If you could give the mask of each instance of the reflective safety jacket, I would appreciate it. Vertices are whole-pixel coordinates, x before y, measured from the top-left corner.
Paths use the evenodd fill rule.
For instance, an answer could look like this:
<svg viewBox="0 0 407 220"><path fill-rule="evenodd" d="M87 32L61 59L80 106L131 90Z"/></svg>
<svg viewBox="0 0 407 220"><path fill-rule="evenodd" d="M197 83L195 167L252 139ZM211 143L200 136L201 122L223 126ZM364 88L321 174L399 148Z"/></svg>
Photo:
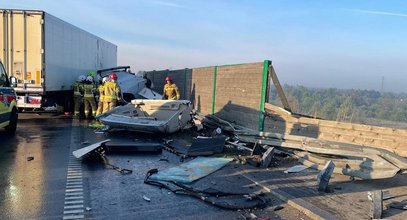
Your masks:
<svg viewBox="0 0 407 220"><path fill-rule="evenodd" d="M104 100L104 85L102 84L98 87L99 97L99 102L103 102Z"/></svg>
<svg viewBox="0 0 407 220"><path fill-rule="evenodd" d="M87 98L94 98L94 95L92 90L94 89L94 84L84 84L84 97Z"/></svg>
<svg viewBox="0 0 407 220"><path fill-rule="evenodd" d="M83 87L84 84L83 83L75 82L73 85L74 96L82 96L84 92Z"/></svg>
<svg viewBox="0 0 407 220"><path fill-rule="evenodd" d="M178 87L174 83L168 84L169 83L165 84L163 94L164 92L165 97L169 100L178 100L180 99L180 95Z"/></svg>
<svg viewBox="0 0 407 220"><path fill-rule="evenodd" d="M104 85L104 101L107 102L111 102L115 100L117 100L116 101L120 99L120 89L117 83L116 82L106 81Z"/></svg>

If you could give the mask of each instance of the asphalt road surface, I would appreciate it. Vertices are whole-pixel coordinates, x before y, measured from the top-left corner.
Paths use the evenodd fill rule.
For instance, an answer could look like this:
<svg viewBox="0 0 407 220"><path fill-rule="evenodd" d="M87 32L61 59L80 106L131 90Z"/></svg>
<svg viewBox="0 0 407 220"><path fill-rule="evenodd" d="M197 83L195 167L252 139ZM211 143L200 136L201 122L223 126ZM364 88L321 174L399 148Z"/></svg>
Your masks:
<svg viewBox="0 0 407 220"><path fill-rule="evenodd" d="M107 138L120 140L124 139L131 140L138 139L145 140L160 141L159 137L140 135L135 135L130 133L98 134L88 127L89 121L81 121L48 114L40 115L27 113L19 115L18 129L15 136L9 136L0 130L0 219L242 219L242 211L233 211L217 208L192 197L176 195L167 190L155 186L147 185L143 183L146 172L153 168L161 169L172 166L180 162L178 158L174 157L169 161L161 161L162 153L121 153L111 150L107 155L108 162L123 168L131 169L133 173L125 175L105 165L102 160L89 158L85 160L78 160L72 156L72 151ZM236 191L252 189L254 184L247 180L229 174L236 168L230 163L227 167L199 181L202 187L207 186L225 188ZM273 219L290 218L307 218L293 208L286 205L282 212L269 212L265 210L253 212L260 216L267 216ZM278 205L282 202L272 200L272 205Z"/></svg>

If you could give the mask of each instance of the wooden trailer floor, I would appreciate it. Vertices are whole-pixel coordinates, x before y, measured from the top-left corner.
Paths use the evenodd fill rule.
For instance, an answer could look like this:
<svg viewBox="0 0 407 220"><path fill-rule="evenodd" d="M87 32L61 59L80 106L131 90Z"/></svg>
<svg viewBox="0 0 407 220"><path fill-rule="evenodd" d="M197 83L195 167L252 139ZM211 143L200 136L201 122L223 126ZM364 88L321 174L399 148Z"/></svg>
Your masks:
<svg viewBox="0 0 407 220"><path fill-rule="evenodd" d="M310 168L298 173L283 173L288 168L299 163L293 159L285 159L276 162L273 166L267 169L256 168L249 165L240 168L240 174L251 180L261 186L267 191L271 191L289 204L304 212L312 218L319 218L330 219L334 218L341 219L371 219L373 203L368 198L368 192L375 190L386 190L392 195L397 197L383 201L384 209L382 218L401 219L407 219L407 210L402 210L385 207L392 202L400 202L407 199L407 174L398 174L393 178L374 180L353 180L347 176L334 174L330 181L330 185L335 191L331 193L322 193L317 191L317 183L316 178L318 171Z"/></svg>

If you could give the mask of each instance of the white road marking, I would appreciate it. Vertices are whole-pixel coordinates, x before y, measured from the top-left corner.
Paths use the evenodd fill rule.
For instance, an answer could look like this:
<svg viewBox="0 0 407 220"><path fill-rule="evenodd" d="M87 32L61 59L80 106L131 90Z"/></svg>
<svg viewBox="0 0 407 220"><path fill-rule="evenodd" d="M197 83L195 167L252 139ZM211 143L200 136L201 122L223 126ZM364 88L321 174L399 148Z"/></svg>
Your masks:
<svg viewBox="0 0 407 220"><path fill-rule="evenodd" d="M84 184L81 182L67 182L66 186L77 186L78 185L82 186Z"/></svg>
<svg viewBox="0 0 407 220"><path fill-rule="evenodd" d="M82 166L82 162L73 156L72 152L80 147L76 142L76 134L79 132L75 128L74 123L78 123L76 121L72 121L72 129L70 147L69 162L68 162L66 182L64 207L63 218L64 220L73 219L85 219L84 208L84 202Z"/></svg>
<svg viewBox="0 0 407 220"><path fill-rule="evenodd" d="M82 184L78 184L76 185L68 185L67 184L66 189L71 189L82 188Z"/></svg>
<svg viewBox="0 0 407 220"><path fill-rule="evenodd" d="M68 205L64 206L64 209L73 209L84 208L83 204L81 205Z"/></svg>
<svg viewBox="0 0 407 220"><path fill-rule="evenodd" d="M69 196L83 196L83 192L68 192L64 195Z"/></svg>
<svg viewBox="0 0 407 220"><path fill-rule="evenodd" d="M66 213L67 214L74 214L83 213L84 211L84 209L78 209L74 210L68 210L63 212L65 216Z"/></svg>
<svg viewBox="0 0 407 220"><path fill-rule="evenodd" d="M67 176L68 179L82 179L82 176Z"/></svg>
<svg viewBox="0 0 407 220"><path fill-rule="evenodd" d="M65 200L73 200L82 199L83 201L84 197L82 196L67 196L66 195Z"/></svg>
<svg viewBox="0 0 407 220"><path fill-rule="evenodd" d="M83 215L66 215L68 216L64 216L63 219L64 220L79 219L83 219L86 217Z"/></svg>
<svg viewBox="0 0 407 220"><path fill-rule="evenodd" d="M76 189L66 189L66 192L79 192L84 190L82 188L78 188Z"/></svg>
<svg viewBox="0 0 407 220"><path fill-rule="evenodd" d="M64 205L65 204L66 205L78 204L82 204L85 202L82 200L75 200L73 201L65 201Z"/></svg>

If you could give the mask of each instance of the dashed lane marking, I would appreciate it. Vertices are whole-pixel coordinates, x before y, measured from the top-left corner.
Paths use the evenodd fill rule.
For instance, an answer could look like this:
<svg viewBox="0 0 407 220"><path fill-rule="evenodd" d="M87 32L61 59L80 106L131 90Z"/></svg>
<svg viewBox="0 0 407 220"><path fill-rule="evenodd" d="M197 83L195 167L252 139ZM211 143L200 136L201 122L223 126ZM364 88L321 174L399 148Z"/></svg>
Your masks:
<svg viewBox="0 0 407 220"><path fill-rule="evenodd" d="M82 209L69 210L65 211L64 210L64 214L77 214L85 212L84 211L83 207Z"/></svg>
<svg viewBox="0 0 407 220"><path fill-rule="evenodd" d="M65 200L77 200L78 199L79 201L79 198L82 202L84 198L83 196L67 196L66 195Z"/></svg>
<svg viewBox="0 0 407 220"><path fill-rule="evenodd" d="M76 133L75 127L77 126L72 126L71 140L70 145L70 152L68 165L67 172L65 192L65 198L63 216L63 220L76 219L85 219L84 208L83 183L82 169L82 165L80 161L73 157L72 152L77 149L79 145L75 143L75 131Z"/></svg>
<svg viewBox="0 0 407 220"><path fill-rule="evenodd" d="M65 204L66 205L78 204L82 204L85 202L82 200L75 200L73 201L65 201L64 205Z"/></svg>
<svg viewBox="0 0 407 220"><path fill-rule="evenodd" d="M78 188L74 189L66 189L66 192L81 192L84 190L81 188Z"/></svg>
<svg viewBox="0 0 407 220"><path fill-rule="evenodd" d="M83 196L83 192L68 192L64 195L69 196Z"/></svg>
<svg viewBox="0 0 407 220"><path fill-rule="evenodd" d="M84 208L83 204L81 205L68 205L64 206L64 209L73 209Z"/></svg>
<svg viewBox="0 0 407 220"><path fill-rule="evenodd" d="M80 219L84 219L86 217L83 215L67 215L63 217L63 220Z"/></svg>

